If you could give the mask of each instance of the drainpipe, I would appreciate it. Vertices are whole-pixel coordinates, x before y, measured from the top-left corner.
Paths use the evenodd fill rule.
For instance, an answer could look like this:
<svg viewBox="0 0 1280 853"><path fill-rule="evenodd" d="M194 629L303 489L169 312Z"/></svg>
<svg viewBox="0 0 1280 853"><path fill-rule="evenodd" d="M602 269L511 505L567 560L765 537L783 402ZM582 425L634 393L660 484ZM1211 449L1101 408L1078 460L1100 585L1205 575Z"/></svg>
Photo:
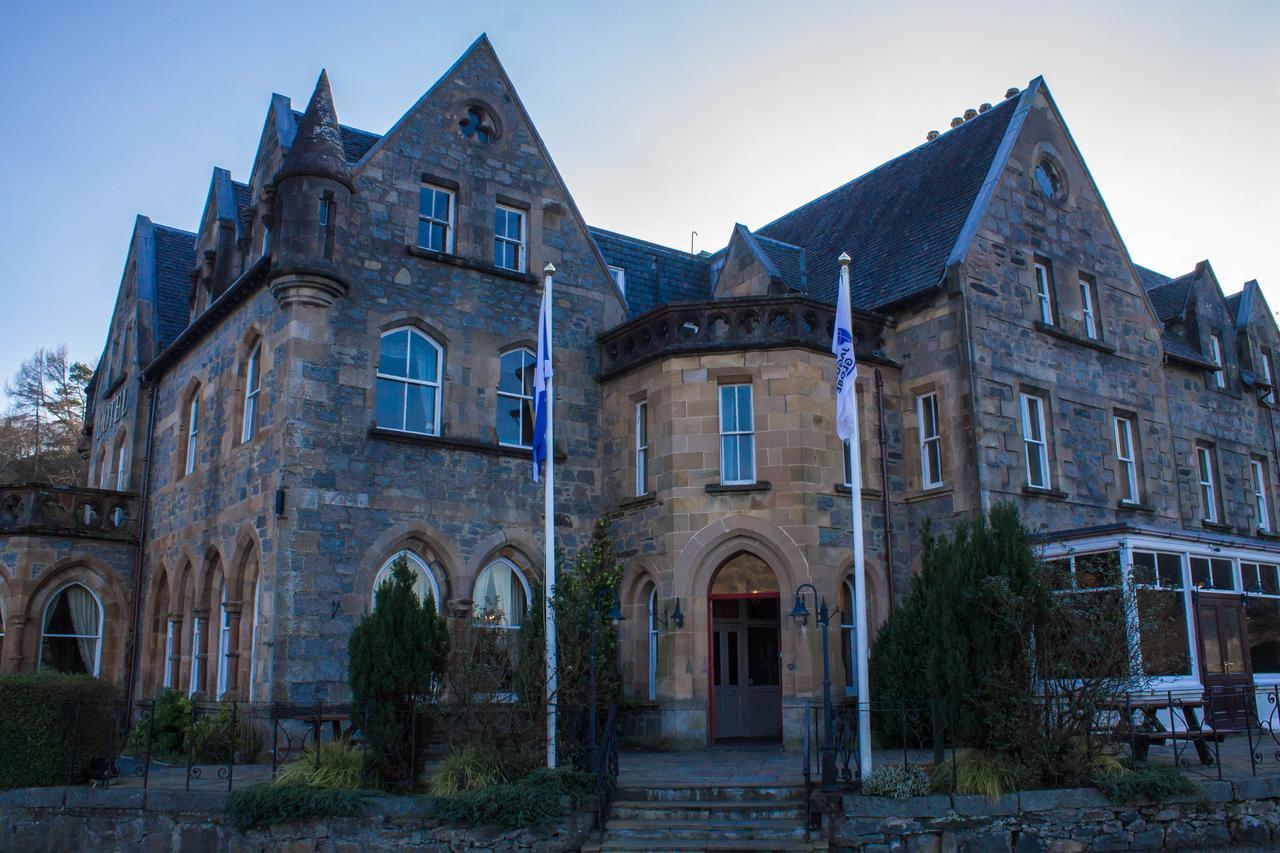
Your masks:
<svg viewBox="0 0 1280 853"><path fill-rule="evenodd" d="M877 366L874 371L877 404L878 424L878 440L882 485L883 541L884 561L887 586L889 617L893 615L895 608L893 550L893 526L891 518L887 456L887 440L884 407L884 383L881 371Z"/></svg>
<svg viewBox="0 0 1280 853"><path fill-rule="evenodd" d="M144 469L139 502L138 543L134 563L134 576L132 610L130 627L131 637L127 646L128 652L126 687L125 721L131 721L137 675L141 613L142 577L146 536L153 449L153 436L155 421L155 385L147 382L147 425L144 454Z"/></svg>

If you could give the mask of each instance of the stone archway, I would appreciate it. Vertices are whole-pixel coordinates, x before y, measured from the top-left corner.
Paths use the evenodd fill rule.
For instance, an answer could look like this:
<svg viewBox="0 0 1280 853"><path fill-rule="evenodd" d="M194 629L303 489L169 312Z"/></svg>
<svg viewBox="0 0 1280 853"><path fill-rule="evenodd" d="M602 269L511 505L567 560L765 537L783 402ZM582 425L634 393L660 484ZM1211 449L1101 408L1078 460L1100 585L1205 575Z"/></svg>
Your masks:
<svg viewBox="0 0 1280 853"><path fill-rule="evenodd" d="M782 735L781 648L781 594L777 576L766 561L751 552L740 551L723 562L717 570L708 589L708 609L710 662L708 711L710 739L714 742L751 740L778 741Z"/></svg>

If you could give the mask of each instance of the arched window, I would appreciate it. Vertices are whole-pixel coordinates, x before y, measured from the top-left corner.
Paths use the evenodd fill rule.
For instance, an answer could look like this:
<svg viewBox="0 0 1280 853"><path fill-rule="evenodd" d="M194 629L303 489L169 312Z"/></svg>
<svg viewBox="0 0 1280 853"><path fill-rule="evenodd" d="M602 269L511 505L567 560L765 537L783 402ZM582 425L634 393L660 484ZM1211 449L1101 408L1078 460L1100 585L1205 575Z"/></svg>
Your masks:
<svg viewBox="0 0 1280 853"><path fill-rule="evenodd" d="M72 583L59 590L46 605L42 620L41 644L38 669L65 673L99 675L103 612L99 600L88 588L79 583Z"/></svg>
<svg viewBox="0 0 1280 853"><path fill-rule="evenodd" d="M162 685L164 689L172 689L176 681L176 670L178 658L178 647L176 634L179 623L173 619L166 619L166 627L165 646L163 666L164 666Z"/></svg>
<svg viewBox="0 0 1280 853"><path fill-rule="evenodd" d="M242 410L242 431L241 442L249 442L256 434L260 396L261 372L261 341L255 343L247 359L245 371L245 393Z"/></svg>
<svg viewBox="0 0 1280 853"><path fill-rule="evenodd" d="M857 692L857 649L854 604L855 594L853 577L847 577L841 585L841 598L840 615L841 619L840 632L841 651L845 677L845 692L847 696L854 696Z"/></svg>
<svg viewBox="0 0 1280 853"><path fill-rule="evenodd" d="M651 701L656 700L656 687L658 648L658 626L656 612L657 603L656 596L656 586L650 584L647 599L647 669L648 676L647 689L647 698Z"/></svg>
<svg viewBox="0 0 1280 853"><path fill-rule="evenodd" d="M184 467L183 472L184 476L191 474L195 469L197 458L199 424L200 414L200 389L197 385L192 391L185 411Z"/></svg>
<svg viewBox="0 0 1280 853"><path fill-rule="evenodd" d="M115 462L116 466L114 488L118 491L124 491L128 489L129 472L127 461L127 450L126 431L122 430L117 440L115 456Z"/></svg>
<svg viewBox="0 0 1280 853"><path fill-rule="evenodd" d="M203 634L203 619L198 616L193 616L192 623L192 632L191 655L190 677L188 695L192 696L200 689L201 677L201 657Z"/></svg>
<svg viewBox="0 0 1280 853"><path fill-rule="evenodd" d="M505 446L528 448L533 445L533 391L535 355L527 349L517 349L502 355L500 361L500 378L497 395L497 427L499 443Z"/></svg>
<svg viewBox="0 0 1280 853"><path fill-rule="evenodd" d="M423 333L411 328L402 328L384 333L381 338L380 356L376 377L375 421L379 428L430 435L439 435L441 347Z"/></svg>
<svg viewBox="0 0 1280 853"><path fill-rule="evenodd" d="M220 596L219 615L220 628L219 635L216 693L216 698L221 698L227 691L228 687L229 667L232 648L232 635L230 614L226 606L227 602L226 589L224 585Z"/></svg>
<svg viewBox="0 0 1280 853"><path fill-rule="evenodd" d="M516 629L521 626L531 601L531 593L528 583L519 569L509 559L499 558L488 565L477 578L473 600L473 612L478 623L490 627Z"/></svg>
<svg viewBox="0 0 1280 853"><path fill-rule="evenodd" d="M443 604L435 578L424 561L416 554L407 550L401 550L388 559L383 565L376 576L373 587L375 593L387 581L391 579L394 565L399 558L404 557L409 568L415 575L414 591L420 601L425 601L427 594L431 595L437 607L441 609Z"/></svg>
<svg viewBox="0 0 1280 853"><path fill-rule="evenodd" d="M262 578L260 574L256 578L253 602L253 609L251 629L250 654L250 668L248 694L248 701L253 702L255 698L255 689L257 662L258 636L262 590Z"/></svg>

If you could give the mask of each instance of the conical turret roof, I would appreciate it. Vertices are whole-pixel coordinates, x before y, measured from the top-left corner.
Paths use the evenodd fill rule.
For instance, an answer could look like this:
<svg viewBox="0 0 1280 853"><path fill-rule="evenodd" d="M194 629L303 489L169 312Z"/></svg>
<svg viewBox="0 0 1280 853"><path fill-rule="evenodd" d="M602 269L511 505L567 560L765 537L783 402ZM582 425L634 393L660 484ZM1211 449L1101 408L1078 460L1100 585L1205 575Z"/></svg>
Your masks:
<svg viewBox="0 0 1280 853"><path fill-rule="evenodd" d="M293 143L275 179L277 183L289 177L310 176L330 178L341 182L354 191L350 170L345 158L340 129L326 71L322 70L309 103L302 117Z"/></svg>

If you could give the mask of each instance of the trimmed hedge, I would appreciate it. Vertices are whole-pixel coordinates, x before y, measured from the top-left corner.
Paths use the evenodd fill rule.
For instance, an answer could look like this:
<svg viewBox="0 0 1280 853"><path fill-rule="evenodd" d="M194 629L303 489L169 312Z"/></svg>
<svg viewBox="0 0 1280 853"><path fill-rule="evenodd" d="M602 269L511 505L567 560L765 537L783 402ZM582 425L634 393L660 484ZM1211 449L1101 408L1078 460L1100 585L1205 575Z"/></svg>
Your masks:
<svg viewBox="0 0 1280 853"><path fill-rule="evenodd" d="M33 787L82 782L91 777L106 774L112 762L111 749L124 746L115 728L118 694L115 685L90 676L49 673L0 674L0 788Z"/></svg>
<svg viewBox="0 0 1280 853"><path fill-rule="evenodd" d="M336 817L360 817L370 792L316 787L303 784L280 784L262 783L235 790L227 796L226 811L234 826L242 832L252 828L284 823Z"/></svg>

